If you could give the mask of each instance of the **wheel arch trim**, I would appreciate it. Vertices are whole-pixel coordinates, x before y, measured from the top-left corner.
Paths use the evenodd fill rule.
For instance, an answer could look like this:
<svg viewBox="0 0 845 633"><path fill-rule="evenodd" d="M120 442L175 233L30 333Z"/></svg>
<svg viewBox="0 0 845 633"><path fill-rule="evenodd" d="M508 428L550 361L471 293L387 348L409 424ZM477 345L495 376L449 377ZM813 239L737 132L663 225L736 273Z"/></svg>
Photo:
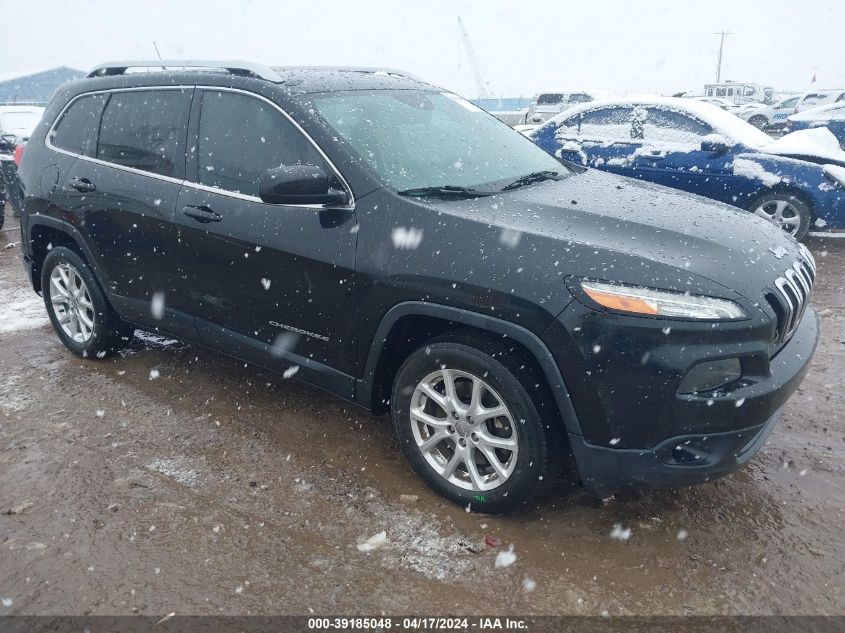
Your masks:
<svg viewBox="0 0 845 633"><path fill-rule="evenodd" d="M45 215L39 214L32 214L27 217L27 234L30 244L26 246L26 253L29 257L28 264L32 270L31 278L34 289L38 290L35 286L38 280L35 273L40 271L41 263L34 260L32 247L33 231L41 226L57 230L69 237L80 250L83 256L92 268L93 273L94 261L93 253L82 237L80 231L69 222ZM102 284L101 280L97 279L98 283Z"/></svg>
<svg viewBox="0 0 845 633"><path fill-rule="evenodd" d="M488 332L510 338L523 345L534 358L542 371L554 398L567 433L582 435L581 427L564 380L551 352L539 337L528 329L511 322L459 308L420 301L407 301L395 305L384 314L373 336L367 356L362 377L356 380L355 396L357 402L369 407L372 402L377 369L384 350L384 345L397 321L408 316L423 316L450 322L456 325L472 327Z"/></svg>

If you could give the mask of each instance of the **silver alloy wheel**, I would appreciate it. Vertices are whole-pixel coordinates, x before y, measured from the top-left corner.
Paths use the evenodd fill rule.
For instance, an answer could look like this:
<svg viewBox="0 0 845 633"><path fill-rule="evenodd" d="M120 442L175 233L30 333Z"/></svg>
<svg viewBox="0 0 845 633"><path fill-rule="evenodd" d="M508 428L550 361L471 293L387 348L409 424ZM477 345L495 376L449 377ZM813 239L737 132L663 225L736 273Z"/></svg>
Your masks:
<svg viewBox="0 0 845 633"><path fill-rule="evenodd" d="M64 333L74 341L80 343L86 343L93 335L96 316L93 304L89 290L76 269L68 263L59 263L51 272L49 288L49 297L57 320Z"/></svg>
<svg viewBox="0 0 845 633"><path fill-rule="evenodd" d="M504 400L481 378L460 370L444 368L431 373L418 382L411 399L410 418L413 435L418 447L428 464L442 477L454 485L473 491L487 491L501 486L512 474L516 465L519 449L517 426Z"/></svg>
<svg viewBox="0 0 845 633"><path fill-rule="evenodd" d="M779 199L781 200L770 200L762 203L753 210L755 214L768 220L786 232L793 236L797 234L801 224L801 215L795 206L787 200Z"/></svg>

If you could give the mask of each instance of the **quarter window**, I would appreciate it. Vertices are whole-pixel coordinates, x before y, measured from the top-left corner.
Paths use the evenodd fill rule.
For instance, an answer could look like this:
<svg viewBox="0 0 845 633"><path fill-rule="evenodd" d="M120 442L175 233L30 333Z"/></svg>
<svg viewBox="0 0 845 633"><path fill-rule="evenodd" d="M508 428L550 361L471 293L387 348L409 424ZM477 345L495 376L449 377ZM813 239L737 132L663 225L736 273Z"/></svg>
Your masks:
<svg viewBox="0 0 845 633"><path fill-rule="evenodd" d="M120 92L112 94L103 114L97 147L97 159L164 176L179 178L184 172L185 151L184 145L191 92L179 90Z"/></svg>
<svg viewBox="0 0 845 633"><path fill-rule="evenodd" d="M105 95L100 94L81 97L72 103L62 116L57 125L50 133L50 142L54 146L76 154L93 155L94 146L94 131L99 120L105 100Z"/></svg>

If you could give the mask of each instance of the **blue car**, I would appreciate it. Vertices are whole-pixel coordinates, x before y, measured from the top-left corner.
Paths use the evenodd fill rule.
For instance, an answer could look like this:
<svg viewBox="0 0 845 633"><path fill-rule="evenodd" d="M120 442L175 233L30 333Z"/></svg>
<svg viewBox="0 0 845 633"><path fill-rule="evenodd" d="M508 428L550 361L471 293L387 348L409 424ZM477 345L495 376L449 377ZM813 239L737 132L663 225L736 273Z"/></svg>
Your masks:
<svg viewBox="0 0 845 633"><path fill-rule="evenodd" d="M776 141L750 124L717 107L695 100L672 98L648 98L595 102L571 109L551 119L529 135L539 146L560 159L694 193L748 210L769 220L799 240L812 228L845 229L845 154L828 130L806 130L787 135Z"/></svg>
<svg viewBox="0 0 845 633"><path fill-rule="evenodd" d="M810 129L821 127L827 128L837 139L841 147L845 150L845 101L815 108L792 115L787 118L787 130L791 132L799 130Z"/></svg>

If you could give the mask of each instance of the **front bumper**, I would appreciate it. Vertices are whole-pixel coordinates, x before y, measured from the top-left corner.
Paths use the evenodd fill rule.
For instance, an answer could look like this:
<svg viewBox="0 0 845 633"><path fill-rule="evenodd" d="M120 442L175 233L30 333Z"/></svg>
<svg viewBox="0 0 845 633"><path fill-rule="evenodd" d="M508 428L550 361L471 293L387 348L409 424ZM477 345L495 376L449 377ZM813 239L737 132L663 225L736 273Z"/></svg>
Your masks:
<svg viewBox="0 0 845 633"><path fill-rule="evenodd" d="M676 419L669 427L684 430L666 435L643 447L614 446L613 442L592 443L587 433L568 433L571 448L581 480L587 489L602 496L621 489L646 487L681 486L704 482L726 475L748 461L761 447L779 420L785 403L799 385L807 371L818 340L818 320L812 308L808 308L797 331L792 338L770 361L770 375L712 398L693 396L678 396L668 410ZM635 435L633 426L649 425L649 420L636 416L635 407L629 413L626 430L629 436Z"/></svg>
<svg viewBox="0 0 845 633"><path fill-rule="evenodd" d="M615 491L630 488L663 487L680 487L709 481L727 475L749 460L761 447L780 419L782 409L778 409L765 423L734 431L705 435L692 435L669 438L652 450L616 449L590 445L580 436L570 435L569 440L582 482L586 489L600 496L606 496Z"/></svg>

